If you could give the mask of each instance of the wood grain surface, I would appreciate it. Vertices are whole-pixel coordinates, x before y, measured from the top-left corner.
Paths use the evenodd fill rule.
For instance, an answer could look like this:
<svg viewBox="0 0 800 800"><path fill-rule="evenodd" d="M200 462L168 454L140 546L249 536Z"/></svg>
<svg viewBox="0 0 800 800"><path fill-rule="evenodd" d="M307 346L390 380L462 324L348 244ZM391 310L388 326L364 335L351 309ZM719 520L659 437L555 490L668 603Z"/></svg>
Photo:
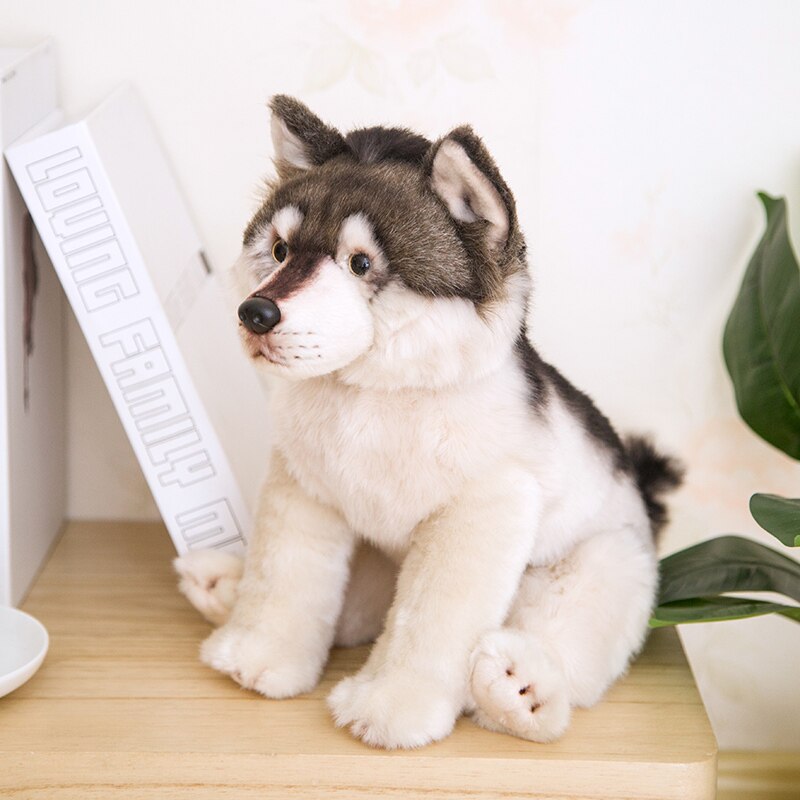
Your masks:
<svg viewBox="0 0 800 800"><path fill-rule="evenodd" d="M717 744L677 637L672 629L656 631L630 672L595 709L577 711L568 734L556 744L541 745L482 730L465 717L447 740L415 751L388 752L371 749L332 724L323 699L335 681L360 666L366 649L335 651L321 685L312 693L293 700L271 701L244 690L199 663L196 650L209 629L179 593L169 563L174 554L165 530L158 524L110 522L71 522L23 607L42 621L49 630L52 646L43 666L30 682L0 701L0 797L56 800L67 798L336 798L362 800L377 798L476 798L637 798L714 798Z"/></svg>

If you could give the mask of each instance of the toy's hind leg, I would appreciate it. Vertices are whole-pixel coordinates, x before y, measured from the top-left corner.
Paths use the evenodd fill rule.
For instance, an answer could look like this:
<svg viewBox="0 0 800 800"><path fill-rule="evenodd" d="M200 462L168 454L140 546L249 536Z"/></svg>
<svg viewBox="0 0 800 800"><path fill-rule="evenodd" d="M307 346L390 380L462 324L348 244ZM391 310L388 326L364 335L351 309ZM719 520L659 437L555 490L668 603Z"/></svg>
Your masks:
<svg viewBox="0 0 800 800"><path fill-rule="evenodd" d="M243 560L229 553L212 549L194 550L173 560L173 566L179 577L178 588L195 608L211 623L218 626L222 625L227 621L238 595L238 587L243 571Z"/></svg>
<svg viewBox="0 0 800 800"><path fill-rule="evenodd" d="M374 641L383 630L385 618L393 598L398 571L398 566L374 546L363 543L356 548L351 567L350 579L346 590L343 608L338 621L334 643L336 647L351 647Z"/></svg>
<svg viewBox="0 0 800 800"><path fill-rule="evenodd" d="M572 706L590 706L597 702L612 683L625 671L629 661L643 643L657 585L657 562L648 531L618 530L586 539L565 560L548 567L528 568L522 579L518 594L504 627L484 635L472 655L471 688L475 705L474 718L481 726L537 741L551 741L566 731Z"/></svg>

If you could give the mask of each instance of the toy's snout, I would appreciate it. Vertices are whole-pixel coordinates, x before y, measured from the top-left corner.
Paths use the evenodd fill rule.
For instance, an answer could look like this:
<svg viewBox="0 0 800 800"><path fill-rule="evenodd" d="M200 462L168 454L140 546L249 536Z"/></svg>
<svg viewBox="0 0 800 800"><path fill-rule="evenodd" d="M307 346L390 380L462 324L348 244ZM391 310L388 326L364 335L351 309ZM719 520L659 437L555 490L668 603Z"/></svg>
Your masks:
<svg viewBox="0 0 800 800"><path fill-rule="evenodd" d="M238 317L246 328L254 334L265 334L277 325L281 318L280 310L272 300L259 296L254 296L245 300L238 308Z"/></svg>

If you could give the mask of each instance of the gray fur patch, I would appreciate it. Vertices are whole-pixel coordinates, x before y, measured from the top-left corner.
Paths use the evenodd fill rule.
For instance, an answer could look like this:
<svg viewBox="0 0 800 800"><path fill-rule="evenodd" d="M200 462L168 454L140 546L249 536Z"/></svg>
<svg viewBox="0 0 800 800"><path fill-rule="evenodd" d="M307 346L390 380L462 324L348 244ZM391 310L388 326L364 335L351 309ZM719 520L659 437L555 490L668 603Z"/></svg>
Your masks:
<svg viewBox="0 0 800 800"><path fill-rule="evenodd" d="M506 277L524 266L524 241L518 227L513 197L479 138L469 128L458 128L449 135L465 149L473 162L495 186L509 214L509 236L501 253L492 253L487 245L485 220L465 222L454 219L430 185L431 162L442 140L434 144L422 136L405 129L377 127L358 129L344 136L320 120L298 101L280 95L272 100L272 110L304 147L311 169L278 163L279 176L260 210L255 214L244 234L245 245L251 243L270 220L276 209L286 205L296 205L304 215L303 223L289 243L294 255L320 253L333 255L340 226L347 216L361 212L367 217L388 260L388 280L397 279L412 290L428 296L459 296L483 307L502 294Z"/></svg>

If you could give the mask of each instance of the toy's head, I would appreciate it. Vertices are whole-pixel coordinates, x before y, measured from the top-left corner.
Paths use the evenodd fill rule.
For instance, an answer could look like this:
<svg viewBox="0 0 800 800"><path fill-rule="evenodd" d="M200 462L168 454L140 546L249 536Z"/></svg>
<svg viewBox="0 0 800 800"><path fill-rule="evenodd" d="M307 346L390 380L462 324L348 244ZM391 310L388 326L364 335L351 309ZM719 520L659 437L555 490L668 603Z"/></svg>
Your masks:
<svg viewBox="0 0 800 800"><path fill-rule="evenodd" d="M480 139L467 127L459 127L435 143L407 130L378 127L355 130L345 136L324 123L299 102L283 95L272 99L272 130L277 174L266 199L246 229L237 271L248 295L238 308L242 336L248 352L276 373L293 379L332 374L347 382L375 387L444 386L487 372L511 348L521 329L528 291L524 241L518 227L513 197Z"/></svg>

